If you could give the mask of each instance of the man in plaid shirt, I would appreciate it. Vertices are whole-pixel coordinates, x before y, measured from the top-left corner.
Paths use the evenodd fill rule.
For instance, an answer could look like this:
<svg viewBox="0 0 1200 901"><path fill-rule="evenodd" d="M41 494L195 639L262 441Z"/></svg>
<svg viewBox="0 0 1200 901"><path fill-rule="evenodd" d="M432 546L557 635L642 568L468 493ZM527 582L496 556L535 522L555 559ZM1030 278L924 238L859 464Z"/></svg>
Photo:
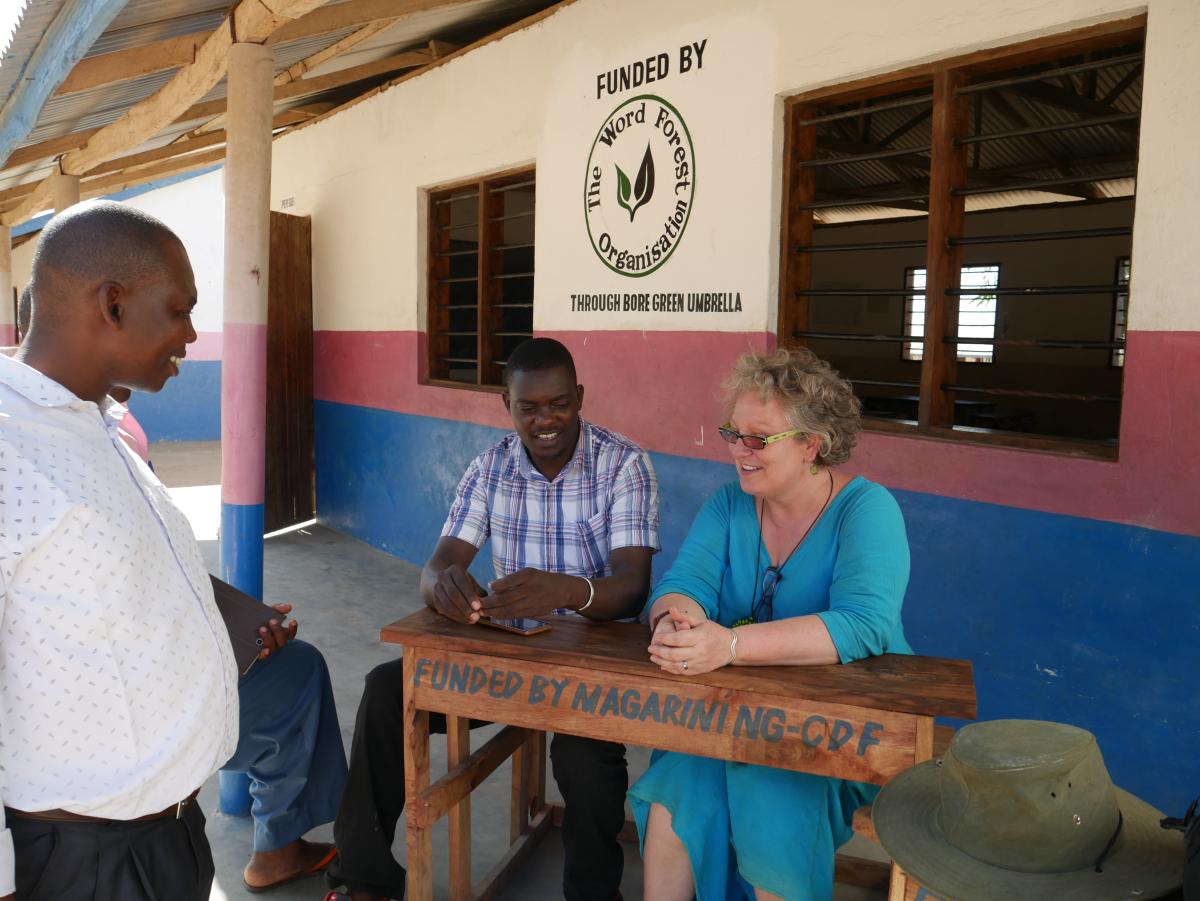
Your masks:
<svg viewBox="0 0 1200 901"><path fill-rule="evenodd" d="M507 360L505 402L516 430L473 461L460 483L440 539L421 576L420 592L427 605L453 620L474 624L483 615L499 618L577 616L600 621L634 617L640 612L649 589L652 554L658 550L658 486L647 454L625 437L580 419L583 394L569 350L553 339L535 338L522 343ZM368 676L357 719L347 785L334 829L340 859L328 872L330 885L347 884L354 901L403 896L405 871L390 854L396 826L404 806L401 660L378 667ZM624 856L616 838L624 823L624 799L628 785L624 745L557 733L550 746L552 769L565 803L563 891L568 901L612 901L619 896ZM467 570L480 548L490 539L496 579L482 588ZM430 714L430 730L445 731L444 716Z"/></svg>

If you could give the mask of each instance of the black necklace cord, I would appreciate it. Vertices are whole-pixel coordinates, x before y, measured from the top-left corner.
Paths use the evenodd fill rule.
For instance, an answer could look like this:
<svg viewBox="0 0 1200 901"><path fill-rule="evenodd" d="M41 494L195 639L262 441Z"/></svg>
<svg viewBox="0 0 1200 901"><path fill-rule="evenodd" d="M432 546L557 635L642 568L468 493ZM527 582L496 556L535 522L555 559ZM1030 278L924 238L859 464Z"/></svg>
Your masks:
<svg viewBox="0 0 1200 901"><path fill-rule="evenodd" d="M774 567L778 574L778 579L782 582L782 571L815 526L827 508L831 500L834 486L832 471L827 469L827 473L829 477L829 487L826 499L817 514L788 554L778 566ZM759 538L759 550L763 549L762 526L767 502L764 497L758 516ZM761 558L761 553L757 553L756 558L755 593L758 594L761 590L759 579L759 570ZM761 598L758 603L752 603L751 614L753 621L758 622L757 614L762 604Z"/></svg>

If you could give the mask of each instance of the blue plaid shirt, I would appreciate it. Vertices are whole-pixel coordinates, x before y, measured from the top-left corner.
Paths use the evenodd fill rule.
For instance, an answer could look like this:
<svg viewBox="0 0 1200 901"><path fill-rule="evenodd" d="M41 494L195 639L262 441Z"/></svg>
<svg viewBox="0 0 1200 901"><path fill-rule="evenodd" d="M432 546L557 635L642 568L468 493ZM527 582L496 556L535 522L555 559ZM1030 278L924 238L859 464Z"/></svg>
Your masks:
<svg viewBox="0 0 1200 901"><path fill-rule="evenodd" d="M658 492L655 475L647 454L625 436L582 420L580 435L573 457L553 480L548 480L533 465L515 432L472 461L459 485L441 535L465 540L480 549L490 537L495 574L498 579L526 567L593 578L611 575L610 552L621 547L644 547L659 550Z"/></svg>

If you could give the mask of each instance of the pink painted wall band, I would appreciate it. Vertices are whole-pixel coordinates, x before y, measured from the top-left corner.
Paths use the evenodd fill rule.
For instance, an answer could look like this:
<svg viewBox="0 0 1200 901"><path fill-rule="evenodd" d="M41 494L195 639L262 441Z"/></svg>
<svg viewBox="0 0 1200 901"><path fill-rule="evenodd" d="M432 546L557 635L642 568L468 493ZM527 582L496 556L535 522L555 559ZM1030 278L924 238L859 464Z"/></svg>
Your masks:
<svg viewBox="0 0 1200 901"><path fill-rule="evenodd" d="M16 330L14 325L10 324L0 324L0 347L7 347L16 344Z"/></svg>
<svg viewBox="0 0 1200 901"><path fill-rule="evenodd" d="M242 505L263 503L265 471L266 352L267 336L266 325L227 323L224 330L221 390L222 420L222 502Z"/></svg>
<svg viewBox="0 0 1200 901"><path fill-rule="evenodd" d="M1200 386L1200 332L1130 332L1128 342L1119 462L880 432L864 432L848 468L894 488L1060 514L1139 525L1164 531L1200 536L1200 515L1193 500L1200 495L1200 468L1194 464L1194 450L1200 443ZM624 433L648 449L674 455L728 462L728 450L714 433L722 414L718 386L736 356L748 349L774 346L771 333L671 332L540 332L563 341L572 351L586 390L584 415ZM424 338L419 332L317 332L315 397L325 400L506 428L512 426L497 395L417 383Z"/></svg>
<svg viewBox="0 0 1200 901"><path fill-rule="evenodd" d="M188 346L186 361L216 361L222 358L223 337L222 332L214 332L206 331L197 333L197 340Z"/></svg>

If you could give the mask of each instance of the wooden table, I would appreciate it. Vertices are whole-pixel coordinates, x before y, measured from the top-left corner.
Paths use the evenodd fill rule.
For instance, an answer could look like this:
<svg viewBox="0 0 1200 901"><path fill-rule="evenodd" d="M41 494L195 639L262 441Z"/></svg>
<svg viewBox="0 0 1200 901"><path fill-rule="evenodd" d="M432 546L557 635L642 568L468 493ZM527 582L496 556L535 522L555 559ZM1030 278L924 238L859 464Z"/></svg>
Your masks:
<svg viewBox="0 0 1200 901"><path fill-rule="evenodd" d="M553 820L545 800L544 731L553 731L880 784L932 754L934 716L974 719L977 710L970 662L903 655L885 655L846 665L799 667L730 667L697 677L666 674L648 660L646 627L619 623L595 624L572 618L554 619L551 631L530 638L453 622L424 609L382 629L382 640L404 645L405 769L407 796L408 898L412 901L432 899L432 825L443 815L450 814L450 885L452 901L491 897L531 852ZM514 759L512 847L479 887L471 888L469 793L511 755ZM430 785L428 712L447 714L448 773ZM468 725L470 717L509 725L471 754Z"/></svg>

